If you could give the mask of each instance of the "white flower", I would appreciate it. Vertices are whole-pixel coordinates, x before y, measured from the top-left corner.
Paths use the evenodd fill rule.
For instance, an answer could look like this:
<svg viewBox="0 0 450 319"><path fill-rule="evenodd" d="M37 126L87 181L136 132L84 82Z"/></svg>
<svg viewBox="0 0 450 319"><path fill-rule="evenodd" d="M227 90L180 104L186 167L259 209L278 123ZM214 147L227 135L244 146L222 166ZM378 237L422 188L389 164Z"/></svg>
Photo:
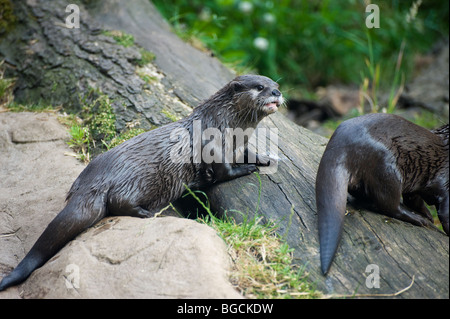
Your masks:
<svg viewBox="0 0 450 319"><path fill-rule="evenodd" d="M253 11L253 4L251 2L247 1L243 1L239 3L239 10L243 12L244 13L249 13Z"/></svg>
<svg viewBox="0 0 450 319"><path fill-rule="evenodd" d="M263 19L266 23L271 24L275 22L275 20L276 20L274 15L270 13L266 13L263 15Z"/></svg>
<svg viewBox="0 0 450 319"><path fill-rule="evenodd" d="M258 37L254 39L253 44L257 49L261 51L265 51L267 50L269 46L269 40L263 37Z"/></svg>
<svg viewBox="0 0 450 319"><path fill-rule="evenodd" d="M407 13L406 18L407 23L408 23L412 22L416 18L418 11L419 8L422 3L422 0L417 0L419 1L414 1L411 7L410 8L409 12Z"/></svg>
<svg viewBox="0 0 450 319"><path fill-rule="evenodd" d="M212 14L211 13L211 9L207 7L204 7L200 13L199 15L199 19L203 21L210 21L211 19Z"/></svg>

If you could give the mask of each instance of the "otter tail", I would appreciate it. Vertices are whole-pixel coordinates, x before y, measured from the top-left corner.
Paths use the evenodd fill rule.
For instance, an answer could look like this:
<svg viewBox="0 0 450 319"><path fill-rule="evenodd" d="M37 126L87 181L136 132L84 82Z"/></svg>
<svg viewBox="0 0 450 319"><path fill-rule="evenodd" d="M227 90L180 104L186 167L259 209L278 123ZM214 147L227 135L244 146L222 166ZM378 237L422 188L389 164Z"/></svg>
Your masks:
<svg viewBox="0 0 450 319"><path fill-rule="evenodd" d="M10 274L4 277L0 283L0 291L23 282L36 269L40 267L60 250L66 244L87 228L93 225L105 216L106 208L106 196L101 196L94 199L92 206L87 204L85 198L83 199L79 196L73 196L66 206L54 219L47 227L26 256Z"/></svg>
<svg viewBox="0 0 450 319"><path fill-rule="evenodd" d="M326 275L332 262L341 237L343 223L346 207L349 176L348 170L340 158L339 154L332 150L326 150L321 160L316 179L316 198L318 217L318 223L320 247L321 269L323 274Z"/></svg>

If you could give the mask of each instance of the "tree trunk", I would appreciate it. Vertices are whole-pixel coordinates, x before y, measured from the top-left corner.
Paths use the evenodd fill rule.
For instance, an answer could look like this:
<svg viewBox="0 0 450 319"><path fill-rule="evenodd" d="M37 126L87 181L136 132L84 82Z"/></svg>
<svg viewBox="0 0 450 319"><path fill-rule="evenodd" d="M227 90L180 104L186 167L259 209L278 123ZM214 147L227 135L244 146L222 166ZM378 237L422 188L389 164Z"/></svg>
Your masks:
<svg viewBox="0 0 450 319"><path fill-rule="evenodd" d="M117 0L76 2L80 8L80 28L69 29L65 27L67 1L36 1L14 1L14 13L18 21L0 41L0 55L9 67L7 75L16 75L15 100L28 103L39 101L62 106L66 109L81 109L81 100L93 87L112 98L119 131L134 122L147 129L170 122L166 112L181 117L186 116L201 100L209 97L235 75L209 54L193 48L175 36L149 0L121 1ZM279 113L265 118L260 127L278 128L278 167L275 173L248 176L212 187L206 191L213 210L235 216L239 221L242 217L235 209L251 216L258 215L279 225L278 232L294 249L295 263L306 268L311 280L317 282L317 288L327 294L394 294L414 282L410 288L398 296L409 298L449 298L449 238L442 233L417 227L370 212L351 209L345 220L343 237L329 275L324 278L320 273L319 253L314 185L317 168L327 140L292 123ZM144 69L158 79L147 83L136 73L136 61L141 58L141 47L155 54L156 59ZM134 36L135 44L126 48L118 44L101 30L120 30ZM368 265L377 265L380 278L379 288L369 288L376 273Z"/></svg>

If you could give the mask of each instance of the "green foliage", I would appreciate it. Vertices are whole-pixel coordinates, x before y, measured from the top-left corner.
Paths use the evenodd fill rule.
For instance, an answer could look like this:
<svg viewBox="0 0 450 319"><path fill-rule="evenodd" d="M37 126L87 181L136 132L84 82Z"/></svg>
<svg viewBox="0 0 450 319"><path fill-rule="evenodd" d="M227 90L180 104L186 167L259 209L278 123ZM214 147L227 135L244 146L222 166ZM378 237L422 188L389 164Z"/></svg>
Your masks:
<svg viewBox="0 0 450 319"><path fill-rule="evenodd" d="M89 114L92 114L88 118L87 124L93 138L97 140L109 141L116 135L116 131L115 122L116 120L114 112L111 105L111 102L108 96L102 94L90 104L84 106L85 111Z"/></svg>
<svg viewBox="0 0 450 319"><path fill-rule="evenodd" d="M88 128L75 124L70 127L70 132L71 137L69 141L68 140L68 144L76 153L76 157L82 161L86 163L90 161L89 144L90 146L90 136Z"/></svg>
<svg viewBox="0 0 450 319"><path fill-rule="evenodd" d="M67 144L73 149L77 158L86 163L91 160L91 153L94 149L98 152L110 149L139 134L144 133L143 129L133 127L137 124L129 123L128 129L118 134L116 128L116 118L112 106L112 102L107 95L95 89L91 88L80 100L82 107L82 111L78 114L61 114L58 120L69 128L70 139ZM11 90L15 79L7 79L3 78L2 62L0 62L0 106L5 106L9 111L18 112L28 111L33 112L56 112L53 107L39 101L36 103L23 105L14 101Z"/></svg>
<svg viewBox="0 0 450 319"><path fill-rule="evenodd" d="M380 112L393 113L404 87L404 73L401 72L401 67L404 53L405 41L403 41L399 52L391 85L389 89L390 90L387 105L380 105L378 101L380 83L385 70L381 71L380 62L378 61L374 61L372 40L369 32L367 32L368 45L369 49L369 58L365 59L367 67L367 72L361 71L362 84L360 91L360 104L359 113L363 115L367 111L373 113ZM364 105L368 103L370 105L369 109Z"/></svg>
<svg viewBox="0 0 450 319"><path fill-rule="evenodd" d="M108 96L97 90L91 89L84 97L80 99L83 106L83 110L79 115L80 117L69 115L61 119L62 122L70 127L71 140L69 142L69 146L75 150L79 159L85 162L89 162L91 158L91 153L94 148L101 152L112 148L135 136L144 132L144 130L130 126L127 130L118 134L116 128L116 118L112 106L112 102Z"/></svg>
<svg viewBox="0 0 450 319"><path fill-rule="evenodd" d="M405 44L403 63L407 77L411 73L414 55L429 49L434 42L441 37L448 35L448 19L449 5L447 1L428 1L420 5L416 11L411 10L413 1L379 1L380 15L380 28L368 30L365 24L365 2L352 0L341 1L261 0L246 1L232 0L185 1L177 0L153 0L155 4L166 18L172 23L176 31L185 39L198 38L225 62L245 68L254 68L260 73L271 77L277 80L282 79L284 85L313 87L337 82L344 83L360 83L360 71L366 67L365 60L369 55L366 32L369 32L372 40L372 53L373 61L380 61L380 68L385 70L380 83L390 88L392 80L385 84L384 79L394 79L396 61L404 40Z"/></svg>

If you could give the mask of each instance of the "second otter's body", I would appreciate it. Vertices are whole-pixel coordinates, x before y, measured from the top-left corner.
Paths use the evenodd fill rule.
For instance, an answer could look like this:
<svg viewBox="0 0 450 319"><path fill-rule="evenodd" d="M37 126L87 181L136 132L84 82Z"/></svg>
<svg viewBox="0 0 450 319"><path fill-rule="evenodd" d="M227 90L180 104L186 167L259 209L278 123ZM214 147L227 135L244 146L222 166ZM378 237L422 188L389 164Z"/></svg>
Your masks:
<svg viewBox="0 0 450 319"><path fill-rule="evenodd" d="M195 146L193 137L194 123L198 123L202 131L208 128L212 128L224 133L226 128L255 128L260 120L265 116L276 111L283 100L277 84L270 79L262 76L249 75L238 77L196 108L190 116L179 121L142 134L98 156L81 173L72 186L67 197L67 205L48 226L29 252L19 264L0 284L0 291L24 281L36 268L41 266L69 241L107 215L122 215L142 217L149 217L172 201L180 197L185 190L184 185L195 188L249 174L256 170L256 165L247 163L236 167L222 160L206 163L201 159L195 162L193 153L183 153L182 149L194 150ZM222 145L220 149L215 151L223 155L222 150L229 149L235 150L246 145ZM179 161L177 153L182 153L186 156ZM203 141L200 150L205 146Z"/></svg>
<svg viewBox="0 0 450 319"><path fill-rule="evenodd" d="M329 142L320 163L316 180L316 199L317 205L322 273L327 273L335 254L341 235L347 200L347 191L357 198L368 200L374 204L380 212L388 216L419 225L431 225L431 216L424 204L435 205L445 233L449 234L449 167L448 124L434 131L429 131L398 116L387 114L370 114L345 121L336 130Z"/></svg>

